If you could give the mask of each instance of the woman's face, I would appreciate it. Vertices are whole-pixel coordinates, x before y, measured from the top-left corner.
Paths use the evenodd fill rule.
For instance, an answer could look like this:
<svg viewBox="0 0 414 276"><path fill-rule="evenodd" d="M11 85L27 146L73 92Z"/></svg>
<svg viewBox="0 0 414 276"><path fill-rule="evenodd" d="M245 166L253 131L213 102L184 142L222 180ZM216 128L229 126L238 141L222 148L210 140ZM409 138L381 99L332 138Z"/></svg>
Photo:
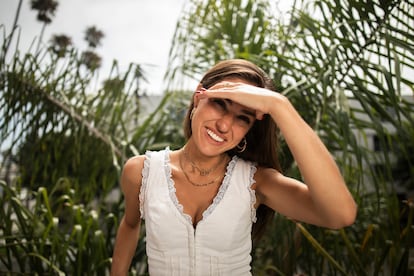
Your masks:
<svg viewBox="0 0 414 276"><path fill-rule="evenodd" d="M200 151L206 155L215 155L232 149L238 145L255 121L255 111L230 100L218 98L199 99L195 98L195 105L196 109L193 115L191 123L192 131L192 138L198 147ZM239 79L226 79L226 81L246 82Z"/></svg>

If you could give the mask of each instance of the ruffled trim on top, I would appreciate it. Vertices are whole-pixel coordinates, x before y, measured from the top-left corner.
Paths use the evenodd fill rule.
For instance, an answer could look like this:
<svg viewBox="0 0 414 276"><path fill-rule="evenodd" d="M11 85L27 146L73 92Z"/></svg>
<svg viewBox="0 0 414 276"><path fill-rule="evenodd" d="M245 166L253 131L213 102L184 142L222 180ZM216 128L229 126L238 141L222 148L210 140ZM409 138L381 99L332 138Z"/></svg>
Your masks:
<svg viewBox="0 0 414 276"><path fill-rule="evenodd" d="M231 176L234 168L237 162L238 158L237 156L234 156L228 164L226 170L225 176L221 185L218 192L213 200L212 204L203 212L203 217L198 223L198 224L205 220L214 210L223 198L230 184ZM171 168L169 165L170 161L168 148L165 153L164 165L169 192L170 197L173 203L186 220L192 225L193 225L192 217L184 212L184 208L179 202L176 195L176 190L173 179L172 180Z"/></svg>
<svg viewBox="0 0 414 276"><path fill-rule="evenodd" d="M233 170L237 162L238 158L235 154L229 163L228 163L223 181L220 187L218 192L213 200L212 204L203 212L203 219L201 220L205 220L214 210L223 198L230 184L231 177L233 172Z"/></svg>
<svg viewBox="0 0 414 276"><path fill-rule="evenodd" d="M139 196L140 207L139 205L140 217L142 219L144 219L145 215L144 214L144 207L145 195L147 187L147 183L149 174L150 163L151 155L152 152L151 151L147 151L145 154L144 166L142 172L142 179Z"/></svg>
<svg viewBox="0 0 414 276"><path fill-rule="evenodd" d="M176 190L173 179L172 178L172 174L170 165L169 148L166 148L165 153L164 162L163 167L164 165L164 170L165 172L168 185L169 195L173 203L179 211L190 224L192 224L192 219L190 215L184 213L184 211L183 207L179 202L176 195Z"/></svg>
<svg viewBox="0 0 414 276"><path fill-rule="evenodd" d="M256 183L255 179L254 181L254 176L257 170L256 165L254 164L250 164L250 184L248 188L250 193L251 201L251 214L252 222L255 223L256 223L257 219L256 214L256 207L255 209L256 199L255 191L256 190L252 189L252 185Z"/></svg>

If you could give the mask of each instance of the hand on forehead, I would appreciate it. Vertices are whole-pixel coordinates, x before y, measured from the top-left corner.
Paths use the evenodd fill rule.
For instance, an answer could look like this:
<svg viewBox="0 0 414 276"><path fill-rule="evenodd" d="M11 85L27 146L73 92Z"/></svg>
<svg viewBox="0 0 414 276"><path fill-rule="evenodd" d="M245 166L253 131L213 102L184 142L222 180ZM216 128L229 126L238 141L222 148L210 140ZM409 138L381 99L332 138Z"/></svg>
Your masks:
<svg viewBox="0 0 414 276"><path fill-rule="evenodd" d="M226 79L215 84L207 89L200 86L197 88L199 88L196 92L196 101L199 100L209 98L218 98L225 99L230 101L241 105L252 111L255 115L256 119L260 120L263 119L264 113L257 108L257 104L254 104L255 98L260 97L260 91L254 91L260 88L240 79Z"/></svg>

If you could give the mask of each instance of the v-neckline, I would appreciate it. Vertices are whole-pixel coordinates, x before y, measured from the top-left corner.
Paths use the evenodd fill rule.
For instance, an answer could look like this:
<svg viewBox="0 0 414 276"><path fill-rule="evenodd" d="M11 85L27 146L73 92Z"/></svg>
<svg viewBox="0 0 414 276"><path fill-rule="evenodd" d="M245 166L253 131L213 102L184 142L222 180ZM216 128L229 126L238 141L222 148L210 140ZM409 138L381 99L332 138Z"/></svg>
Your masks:
<svg viewBox="0 0 414 276"><path fill-rule="evenodd" d="M165 151L165 156L164 160L169 192L170 198L180 213L189 224L195 229L196 229L198 225L206 220L213 212L222 200L230 184L231 177L236 163L238 158L236 155L233 156L227 165L225 175L216 195L215 195L211 204L204 210L202 214L202 218L195 224L194 224L192 216L184 212L184 207L179 201L176 193L175 182L172 177L172 172L170 160L170 152L167 148Z"/></svg>

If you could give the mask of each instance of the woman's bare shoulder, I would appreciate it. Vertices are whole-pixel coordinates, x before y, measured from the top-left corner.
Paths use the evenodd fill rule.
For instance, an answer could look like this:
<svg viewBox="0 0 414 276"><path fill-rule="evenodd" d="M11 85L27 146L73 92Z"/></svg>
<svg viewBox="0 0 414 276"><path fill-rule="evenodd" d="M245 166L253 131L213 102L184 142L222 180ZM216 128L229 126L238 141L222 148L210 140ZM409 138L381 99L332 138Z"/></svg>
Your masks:
<svg viewBox="0 0 414 276"><path fill-rule="evenodd" d="M144 155L137 155L130 158L125 162L124 166L124 170L127 169L127 170L132 169L136 169L143 168L144 162L146 158L146 156Z"/></svg>
<svg viewBox="0 0 414 276"><path fill-rule="evenodd" d="M123 190L136 189L140 187L141 183L142 175L142 171L144 167L144 164L146 157L145 155L138 155L128 159L125 163L123 167L121 182L121 183Z"/></svg>
<svg viewBox="0 0 414 276"><path fill-rule="evenodd" d="M277 170L273 168L264 167L258 166L255 175L256 180L259 182L268 182L269 180L273 181L277 181L279 178L283 177L283 174Z"/></svg>

